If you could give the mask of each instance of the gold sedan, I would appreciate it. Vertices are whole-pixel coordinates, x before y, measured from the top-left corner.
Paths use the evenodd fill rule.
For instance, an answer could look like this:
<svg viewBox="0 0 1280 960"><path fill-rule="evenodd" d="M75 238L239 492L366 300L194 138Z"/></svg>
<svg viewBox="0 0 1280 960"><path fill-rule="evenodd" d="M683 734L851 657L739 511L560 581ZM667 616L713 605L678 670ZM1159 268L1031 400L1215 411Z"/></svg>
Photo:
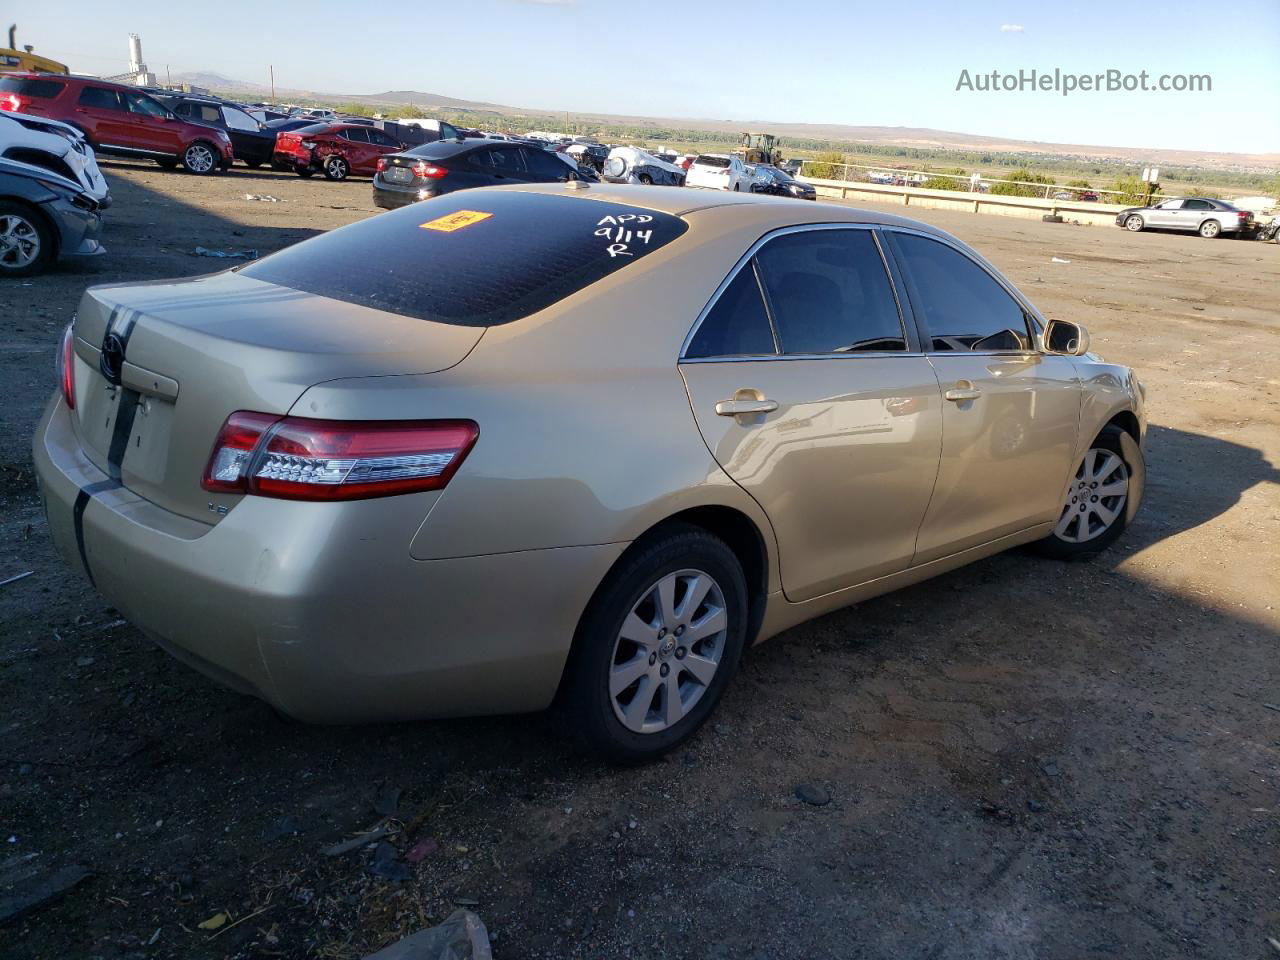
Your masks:
<svg viewBox="0 0 1280 960"><path fill-rule="evenodd" d="M64 339L59 383L33 446L53 539L116 608L178 658L301 719L331 722L542 710L558 699L579 735L614 758L636 761L668 750L699 728L730 682L743 649L807 619L1026 542L1062 558L1098 552L1121 534L1140 504L1143 484L1143 394L1132 371L1089 354L1087 332L1069 321L1048 321L986 261L950 235L911 220L821 203L696 191L575 184L466 190L382 214L212 277L89 289Z"/></svg>

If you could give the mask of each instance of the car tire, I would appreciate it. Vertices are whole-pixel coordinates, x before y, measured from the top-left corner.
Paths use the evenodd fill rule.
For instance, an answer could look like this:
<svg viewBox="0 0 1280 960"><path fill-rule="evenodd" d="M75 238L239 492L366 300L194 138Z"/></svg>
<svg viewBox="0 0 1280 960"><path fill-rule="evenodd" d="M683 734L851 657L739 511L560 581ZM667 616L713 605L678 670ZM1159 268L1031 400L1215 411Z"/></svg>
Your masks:
<svg viewBox="0 0 1280 960"><path fill-rule="evenodd" d="M1221 225L1218 221L1210 219L1203 222L1199 227L1198 232L1201 237L1207 239L1214 239L1220 236L1221 232Z"/></svg>
<svg viewBox="0 0 1280 960"><path fill-rule="evenodd" d="M1143 230L1145 226L1145 221L1140 215L1134 214L1126 218L1124 225L1126 229L1132 232L1139 232Z"/></svg>
<svg viewBox="0 0 1280 960"><path fill-rule="evenodd" d="M220 160L218 151L210 142L198 140L187 146L182 155L182 162L187 172L202 176L215 174L220 171Z"/></svg>
<svg viewBox="0 0 1280 960"><path fill-rule="evenodd" d="M322 170L327 180L338 182L346 180L350 173L350 167L348 162L342 157L338 155L331 155L322 161Z"/></svg>
<svg viewBox="0 0 1280 960"><path fill-rule="evenodd" d="M642 173L638 175L638 182L643 185L653 185L653 178L647 173Z"/></svg>
<svg viewBox="0 0 1280 960"><path fill-rule="evenodd" d="M1145 463L1140 445L1128 432L1115 425L1107 425L1080 459L1066 490L1063 507L1055 531L1033 546L1043 555L1062 560L1084 559L1095 556L1113 543L1130 524L1141 504L1145 483ZM1117 486L1123 482L1122 496L1101 494L1096 491ZM1108 518L1097 510L1099 506L1112 516Z"/></svg>
<svg viewBox="0 0 1280 960"><path fill-rule="evenodd" d="M741 187L740 183L735 183L733 187L733 191L736 192L740 192Z"/></svg>
<svg viewBox="0 0 1280 960"><path fill-rule="evenodd" d="M0 200L0 277L25 277L41 273L49 267L56 255L54 234L42 216L22 204Z"/></svg>
<svg viewBox="0 0 1280 960"><path fill-rule="evenodd" d="M737 668L746 637L748 602L745 576L738 558L723 541L698 527L675 523L634 544L597 589L579 624L559 700L571 733L591 750L619 763L639 763L657 758L690 737L712 713ZM685 646L679 640L695 635L700 626L703 632ZM667 591L666 614L659 598Z"/></svg>

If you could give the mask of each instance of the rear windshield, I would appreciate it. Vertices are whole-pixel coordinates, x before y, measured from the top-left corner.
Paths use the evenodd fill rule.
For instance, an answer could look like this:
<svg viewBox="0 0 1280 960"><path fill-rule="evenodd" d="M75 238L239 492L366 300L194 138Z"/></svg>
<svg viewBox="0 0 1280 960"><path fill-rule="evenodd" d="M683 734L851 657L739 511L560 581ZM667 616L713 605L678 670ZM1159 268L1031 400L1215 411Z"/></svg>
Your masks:
<svg viewBox="0 0 1280 960"><path fill-rule="evenodd" d="M377 215L303 242L240 269L244 276L317 295L415 318L463 326L486 327L507 323L544 309L671 242L686 232L687 224L678 217L646 209L581 197L501 191L460 191Z"/></svg>
<svg viewBox="0 0 1280 960"><path fill-rule="evenodd" d="M405 151L407 155L432 159L442 159L450 157L462 152L467 152L476 149L476 143L451 141L434 141L426 143Z"/></svg>
<svg viewBox="0 0 1280 960"><path fill-rule="evenodd" d="M54 98L63 90L64 85L61 81L20 77L5 77L0 74L0 93L9 93L40 98Z"/></svg>
<svg viewBox="0 0 1280 960"><path fill-rule="evenodd" d="M730 166L730 160L726 157L720 157L705 155L701 155L696 158L695 162L699 165L726 168Z"/></svg>

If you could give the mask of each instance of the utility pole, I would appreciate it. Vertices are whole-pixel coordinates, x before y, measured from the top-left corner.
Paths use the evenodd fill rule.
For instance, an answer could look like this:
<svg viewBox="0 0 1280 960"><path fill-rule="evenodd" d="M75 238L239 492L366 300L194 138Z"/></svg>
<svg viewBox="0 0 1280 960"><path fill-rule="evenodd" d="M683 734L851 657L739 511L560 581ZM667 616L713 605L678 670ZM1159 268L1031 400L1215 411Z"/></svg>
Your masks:
<svg viewBox="0 0 1280 960"><path fill-rule="evenodd" d="M274 86L274 70L273 65L269 65L270 76L271 98L273 104L276 100Z"/></svg>

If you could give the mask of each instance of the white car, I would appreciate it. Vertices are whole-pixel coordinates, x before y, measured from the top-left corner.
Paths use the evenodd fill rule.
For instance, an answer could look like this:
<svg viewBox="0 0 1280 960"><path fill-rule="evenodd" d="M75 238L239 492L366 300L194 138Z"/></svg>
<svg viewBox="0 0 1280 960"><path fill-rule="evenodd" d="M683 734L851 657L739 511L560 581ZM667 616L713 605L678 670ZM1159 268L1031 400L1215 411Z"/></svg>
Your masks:
<svg viewBox="0 0 1280 960"><path fill-rule="evenodd" d="M103 207L109 204L109 188L97 165L95 155L82 133L70 125L54 120L9 112L0 112L0 156L7 160L54 174L75 184Z"/></svg>
<svg viewBox="0 0 1280 960"><path fill-rule="evenodd" d="M750 192L755 179L740 156L731 154L701 154L696 157L688 169L686 185L730 191Z"/></svg>
<svg viewBox="0 0 1280 960"><path fill-rule="evenodd" d="M685 185L685 172L678 167L660 158L634 147L616 147L611 150L603 168L602 177L607 182L652 185L681 186Z"/></svg>

